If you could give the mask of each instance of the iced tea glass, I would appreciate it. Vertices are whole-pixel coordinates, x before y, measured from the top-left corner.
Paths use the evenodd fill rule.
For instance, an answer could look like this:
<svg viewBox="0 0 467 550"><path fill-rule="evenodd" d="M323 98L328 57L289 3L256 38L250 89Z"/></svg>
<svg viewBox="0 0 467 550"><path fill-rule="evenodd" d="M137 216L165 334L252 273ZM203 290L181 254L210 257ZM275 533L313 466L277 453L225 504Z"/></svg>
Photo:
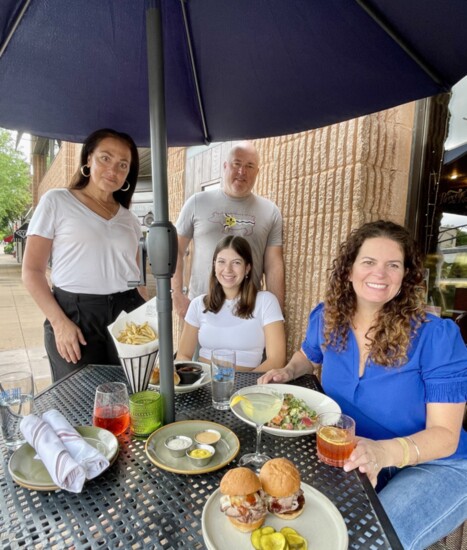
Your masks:
<svg viewBox="0 0 467 550"><path fill-rule="evenodd" d="M331 466L342 467L352 452L356 444L355 435L355 421L350 417L342 413L328 412L319 415L317 421L317 431L316 436L318 457L323 462Z"/></svg>
<svg viewBox="0 0 467 550"><path fill-rule="evenodd" d="M126 431L130 423L129 400L127 388L126 384L118 382L103 383L97 387L95 397L93 419L93 425L110 431L116 436L121 434Z"/></svg>

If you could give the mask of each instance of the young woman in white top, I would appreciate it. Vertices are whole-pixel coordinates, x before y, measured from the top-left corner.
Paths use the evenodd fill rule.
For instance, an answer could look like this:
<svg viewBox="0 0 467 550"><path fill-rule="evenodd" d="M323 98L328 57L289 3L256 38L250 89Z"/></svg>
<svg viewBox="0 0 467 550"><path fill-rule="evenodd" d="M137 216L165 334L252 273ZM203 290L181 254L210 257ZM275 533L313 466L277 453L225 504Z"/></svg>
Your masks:
<svg viewBox="0 0 467 550"><path fill-rule="evenodd" d="M250 276L253 265L251 249L247 239L237 236L227 236L219 242L214 252L208 293L192 300L186 315L183 330L178 347L177 360L191 360L199 342L199 361L210 363L212 349L223 348L236 350L237 370L256 371L263 372L276 368L281 368L285 365L286 351L284 320L278 300L273 294L267 291L258 291ZM262 361L264 349L266 359Z"/></svg>

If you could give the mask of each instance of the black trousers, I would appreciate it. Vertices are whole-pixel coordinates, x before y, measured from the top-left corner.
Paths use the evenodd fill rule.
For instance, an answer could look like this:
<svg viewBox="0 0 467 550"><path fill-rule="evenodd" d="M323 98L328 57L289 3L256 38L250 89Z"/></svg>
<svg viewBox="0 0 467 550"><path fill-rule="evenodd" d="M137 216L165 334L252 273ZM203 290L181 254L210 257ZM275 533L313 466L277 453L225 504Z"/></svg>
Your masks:
<svg viewBox="0 0 467 550"><path fill-rule="evenodd" d="M106 295L76 294L54 287L53 291L55 298L65 313L81 330L87 343L86 347L81 345L81 359L77 364L69 363L59 355L56 345L54 332L48 320L44 324L44 334L45 346L51 367L52 377L54 382L87 364L118 365L119 360L114 343L107 328L118 316L123 311L129 312L144 304L144 300L136 289L129 290L125 292Z"/></svg>

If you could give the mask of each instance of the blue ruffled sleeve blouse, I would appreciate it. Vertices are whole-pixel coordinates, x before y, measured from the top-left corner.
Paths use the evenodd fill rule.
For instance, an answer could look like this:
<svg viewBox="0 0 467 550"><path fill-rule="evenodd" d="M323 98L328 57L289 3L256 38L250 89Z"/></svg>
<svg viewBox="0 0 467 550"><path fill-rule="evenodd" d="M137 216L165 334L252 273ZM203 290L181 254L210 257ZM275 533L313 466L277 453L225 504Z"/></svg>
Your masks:
<svg viewBox="0 0 467 550"><path fill-rule="evenodd" d="M458 328L453 321L427 314L427 320L419 329L409 348L407 363L399 367L386 367L370 362L366 367L363 376L359 378L359 351L354 333L350 330L346 349L338 352L329 347L322 351L324 321L323 316L324 304L319 304L310 314L308 327L302 348L309 360L322 365L322 383L324 391L341 406L342 411L355 419L357 435L373 439L384 439L409 435L425 429L426 417L426 403L454 403L465 402L467 398L467 350ZM467 458L467 432L462 429L458 449L450 458Z"/></svg>

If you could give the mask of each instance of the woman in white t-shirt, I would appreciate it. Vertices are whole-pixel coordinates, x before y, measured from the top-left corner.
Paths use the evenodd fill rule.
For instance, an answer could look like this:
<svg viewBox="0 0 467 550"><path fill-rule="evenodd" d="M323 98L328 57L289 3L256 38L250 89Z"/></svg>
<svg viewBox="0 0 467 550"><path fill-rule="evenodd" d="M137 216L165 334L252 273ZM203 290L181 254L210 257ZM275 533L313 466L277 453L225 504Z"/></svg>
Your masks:
<svg viewBox="0 0 467 550"><path fill-rule="evenodd" d="M44 325L44 339L54 382L86 364L119 364L118 355L107 328L123 310L129 312L145 303L146 288L129 289L129 281L140 280L138 245L142 232L138 219L129 209L137 181L139 166L138 149L129 135L110 129L102 129L94 132L84 141L80 157L80 167L76 172L68 188L51 189L43 195L29 224L22 271L24 284L46 317ZM51 259L52 263L50 274L51 289L47 277L47 266Z"/></svg>
<svg viewBox="0 0 467 550"><path fill-rule="evenodd" d="M250 276L253 265L251 249L247 239L237 236L227 236L219 242L214 252L208 293L192 300L187 312L177 354L177 360L191 360L199 342L199 361L210 363L212 350L220 348L232 349L236 351L237 370L243 370L263 372L275 368L281 368L285 365L286 351L284 320L278 300L273 294L267 291L258 291ZM267 358L262 362L264 349Z"/></svg>

